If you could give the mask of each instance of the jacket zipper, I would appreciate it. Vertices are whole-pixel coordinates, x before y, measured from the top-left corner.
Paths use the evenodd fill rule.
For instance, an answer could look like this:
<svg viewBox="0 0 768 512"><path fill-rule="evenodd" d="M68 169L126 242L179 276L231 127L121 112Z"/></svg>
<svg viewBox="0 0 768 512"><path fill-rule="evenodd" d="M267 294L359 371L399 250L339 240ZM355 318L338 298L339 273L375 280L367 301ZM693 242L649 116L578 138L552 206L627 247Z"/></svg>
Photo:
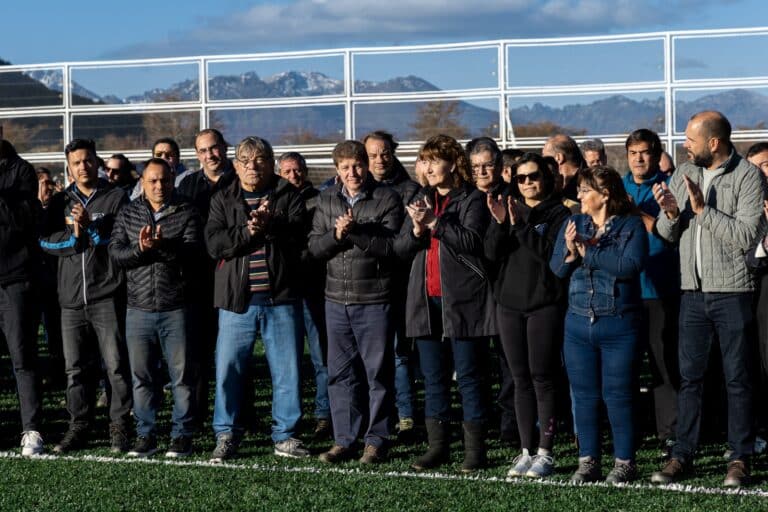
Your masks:
<svg viewBox="0 0 768 512"><path fill-rule="evenodd" d="M475 265L462 255L457 255L458 259L467 267L476 274L482 279L486 279L485 274Z"/></svg>

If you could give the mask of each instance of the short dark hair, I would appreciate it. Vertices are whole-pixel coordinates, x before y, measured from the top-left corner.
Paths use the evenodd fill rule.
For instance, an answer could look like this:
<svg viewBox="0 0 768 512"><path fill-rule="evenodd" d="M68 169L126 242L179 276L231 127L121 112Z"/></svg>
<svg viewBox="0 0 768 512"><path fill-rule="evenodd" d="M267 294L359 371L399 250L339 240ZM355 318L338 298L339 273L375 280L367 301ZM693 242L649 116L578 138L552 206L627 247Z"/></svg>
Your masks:
<svg viewBox="0 0 768 512"><path fill-rule="evenodd" d="M625 150L629 151L629 146L644 142L648 145L652 155L656 157L660 157L663 151L662 143L657 133L648 129L643 128L641 129L637 129L630 133L625 142Z"/></svg>
<svg viewBox="0 0 768 512"><path fill-rule="evenodd" d="M161 158L152 157L144 162L143 167L144 165L144 171L150 165L154 164L162 166L165 172L168 172L172 176L174 175L174 171L166 160ZM143 177L143 172L142 175Z"/></svg>
<svg viewBox="0 0 768 512"><path fill-rule="evenodd" d="M0 139L0 158L13 158L19 155L18 154L15 148L11 143L11 142L5 139Z"/></svg>
<svg viewBox="0 0 768 512"><path fill-rule="evenodd" d="M513 167L516 162L526 153L519 149L513 148L509 148L501 151L503 164L504 167Z"/></svg>
<svg viewBox="0 0 768 512"><path fill-rule="evenodd" d="M336 145L332 153L333 162L335 167L338 167L339 162L343 159L351 158L356 159L368 166L369 162L367 152L363 143L353 140L346 140Z"/></svg>
<svg viewBox="0 0 768 512"><path fill-rule="evenodd" d="M746 154L745 158L748 159L758 154L763 152L768 151L768 142L758 142L749 147Z"/></svg>
<svg viewBox="0 0 768 512"><path fill-rule="evenodd" d="M379 140L386 142L393 155L399 145L394 139L394 137L391 133L381 130L377 130L367 134L362 140L362 144L366 144L368 140L372 139Z"/></svg>
<svg viewBox="0 0 768 512"><path fill-rule="evenodd" d="M224 146L228 146L228 144L224 138L222 133L218 129L212 128L207 128L199 131L195 136L195 149L196 147L196 142L199 137L206 135L213 135L216 140L216 144L222 145Z"/></svg>
<svg viewBox="0 0 768 512"><path fill-rule="evenodd" d="M153 143L152 147L152 151L153 155L156 148L159 144L167 144L171 146L171 148L175 153L177 158L180 158L180 149L178 144L173 138L167 137L163 137L158 139Z"/></svg>
<svg viewBox="0 0 768 512"><path fill-rule="evenodd" d="M65 147L65 155L67 158L69 154L75 151L82 150L88 150L92 156L97 157L96 148L95 142L91 139L84 139L76 138L69 142Z"/></svg>
<svg viewBox="0 0 768 512"><path fill-rule="evenodd" d="M615 169L609 166L596 166L592 168L583 168L578 171L577 178L577 182L580 186L583 183L591 188L600 192L607 192L609 197L607 204L607 214L611 216L614 215L625 215L630 213L633 209L621 177Z"/></svg>
<svg viewBox="0 0 768 512"><path fill-rule="evenodd" d="M308 170L305 158L300 153L291 151L284 153L277 159L278 165L284 161L292 160L297 162L302 173L307 173Z"/></svg>
<svg viewBox="0 0 768 512"><path fill-rule="evenodd" d="M542 176L542 191L545 198L549 198L555 190L556 176L557 171L549 163L546 158L535 152L525 152L522 156L515 164L513 176L517 174L517 169L524 164L529 163L534 163ZM513 189L519 198L519 189L516 184Z"/></svg>
<svg viewBox="0 0 768 512"><path fill-rule="evenodd" d="M119 166L120 171L126 173L131 171L134 167L130 161L123 153L117 153L110 156L109 159L114 159L120 161L120 168Z"/></svg>
<svg viewBox="0 0 768 512"><path fill-rule="evenodd" d="M43 174L48 176L50 178L52 177L52 173L51 173L50 169L49 169L45 167L40 167L36 169L36 174L39 175Z"/></svg>

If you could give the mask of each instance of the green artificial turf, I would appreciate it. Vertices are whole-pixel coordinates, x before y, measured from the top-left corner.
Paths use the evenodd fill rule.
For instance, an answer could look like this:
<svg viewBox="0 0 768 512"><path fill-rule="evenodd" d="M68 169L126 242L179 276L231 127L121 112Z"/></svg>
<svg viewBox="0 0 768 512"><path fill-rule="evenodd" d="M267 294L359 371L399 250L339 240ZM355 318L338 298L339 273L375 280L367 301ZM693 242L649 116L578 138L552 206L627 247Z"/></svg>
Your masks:
<svg viewBox="0 0 768 512"><path fill-rule="evenodd" d="M134 461L109 453L106 410L98 409L94 434L87 449L62 457L23 459L18 456L19 425L17 404L7 355L0 364L0 510L211 510L275 510L298 511L321 510L433 510L438 511L483 510L567 510L679 510L683 511L768 510L768 469L760 456L755 460L754 483L746 489L753 495L721 495L724 474L723 443L710 443L702 445L695 475L682 483L700 490L687 492L658 489L648 484L650 473L659 467L658 446L650 437L643 442L638 453L639 488L615 488L604 486L571 486L566 482L577 464L577 454L569 436L560 435L556 444L557 470L548 483L504 479L515 451L496 439L497 431L489 435L489 468L472 477L463 477L459 472L462 456L458 422L454 426L451 461L434 476L415 474L408 466L426 448L422 441L412 446L392 445L389 462L373 467L361 467L356 461L330 467L313 458L304 460L290 460L274 457L269 436L270 386L262 351L257 349L254 367L255 381L254 410L238 457L224 465L212 467L207 464L215 443L209 422L195 440L194 455L180 464L165 464L161 452L150 463ZM43 434L49 451L67 427L62 390L46 390ZM331 440L312 440L309 432L313 424L309 419L302 423L304 441L315 455L330 447ZM312 411L313 387L309 359L305 356L304 410ZM159 420L161 443L167 443L171 396L167 395ZM610 445L606 437L603 453L610 454ZM766 498L753 494L764 489Z"/></svg>

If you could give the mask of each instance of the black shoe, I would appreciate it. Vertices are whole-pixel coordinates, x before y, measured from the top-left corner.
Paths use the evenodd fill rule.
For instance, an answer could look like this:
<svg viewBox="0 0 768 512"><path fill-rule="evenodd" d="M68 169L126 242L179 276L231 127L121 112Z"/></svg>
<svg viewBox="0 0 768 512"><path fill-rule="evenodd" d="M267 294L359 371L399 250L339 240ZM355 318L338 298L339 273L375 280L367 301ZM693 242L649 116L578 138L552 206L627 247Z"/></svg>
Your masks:
<svg viewBox="0 0 768 512"><path fill-rule="evenodd" d="M127 430L121 425L112 424L110 427L110 451L114 453L123 453L128 451L129 447L129 439Z"/></svg>
<svg viewBox="0 0 768 512"><path fill-rule="evenodd" d="M130 457L141 457L139 458L149 457L155 454L158 450L156 437L151 434L147 436L140 436L138 437L134 446L126 455Z"/></svg>
<svg viewBox="0 0 768 512"><path fill-rule="evenodd" d="M192 452L192 438L188 436L180 436L172 439L169 447L164 456L168 458L180 458L189 456Z"/></svg>
<svg viewBox="0 0 768 512"><path fill-rule="evenodd" d="M425 423L428 440L428 451L414 462L411 466L412 469L419 471L435 468L447 462L449 458L449 444L450 440L449 425L447 421L440 420L433 418L426 418Z"/></svg>
<svg viewBox="0 0 768 512"><path fill-rule="evenodd" d="M83 428L74 427L70 426L62 439L58 444L54 446L53 451L60 454L84 448L87 443L85 429Z"/></svg>

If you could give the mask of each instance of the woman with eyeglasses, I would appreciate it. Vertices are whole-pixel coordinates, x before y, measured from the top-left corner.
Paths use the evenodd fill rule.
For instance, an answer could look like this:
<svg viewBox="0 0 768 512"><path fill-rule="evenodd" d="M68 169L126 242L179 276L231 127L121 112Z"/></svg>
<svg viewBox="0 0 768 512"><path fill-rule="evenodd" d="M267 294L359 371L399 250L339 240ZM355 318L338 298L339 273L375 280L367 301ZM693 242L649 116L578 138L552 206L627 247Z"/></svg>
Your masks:
<svg viewBox="0 0 768 512"><path fill-rule="evenodd" d="M633 207L619 175L612 167L600 166L580 170L577 176L578 192L582 214L572 216L560 231L550 263L552 271L561 278L570 278L563 353L573 395L575 421L579 444L579 466L570 479L574 482L592 482L602 478L600 440L600 403L605 403L612 432L614 455L614 464L605 481L614 484L629 482L638 476L635 461L633 402L633 383L642 315L642 297L639 277L648 253L648 239L641 218L633 214Z"/></svg>
<svg viewBox="0 0 768 512"><path fill-rule="evenodd" d="M463 412L464 450L463 472L473 472L486 464L485 433L486 408L482 382L483 369L488 350L488 337L495 334L494 303L483 259L483 237L489 221L484 194L472 187L468 160L462 147L451 136L439 135L429 139L421 149L419 158L428 162L424 175L428 184L407 209L408 214L395 244L395 250L401 258L412 262L407 295L406 335L416 339L425 386L425 419L430 449L411 466L417 470L434 468L448 461L449 455L452 375L455 371Z"/></svg>
<svg viewBox="0 0 768 512"><path fill-rule="evenodd" d="M515 458L508 475L514 477L525 476L539 478L551 475L554 468L553 446L556 420L555 388L560 365L564 288L563 282L548 268L558 232L570 213L555 192L555 176L540 155L526 152L517 163L508 194L494 196L488 193L486 201L492 220L485 236L485 255L499 269L493 283L498 331L507 361L515 383L515 409L522 453Z"/></svg>

